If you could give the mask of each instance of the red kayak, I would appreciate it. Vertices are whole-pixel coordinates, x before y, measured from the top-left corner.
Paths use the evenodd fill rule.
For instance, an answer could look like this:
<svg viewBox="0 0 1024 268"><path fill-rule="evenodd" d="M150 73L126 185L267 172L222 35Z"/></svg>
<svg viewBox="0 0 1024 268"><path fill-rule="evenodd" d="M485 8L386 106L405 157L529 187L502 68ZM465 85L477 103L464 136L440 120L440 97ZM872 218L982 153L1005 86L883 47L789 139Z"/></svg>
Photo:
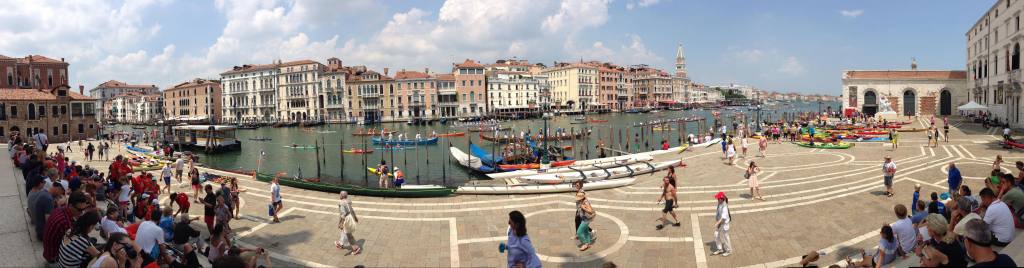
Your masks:
<svg viewBox="0 0 1024 268"><path fill-rule="evenodd" d="M1024 149L1024 143L1020 143L1011 141L1008 142L1004 142L1001 144L1005 145L1009 144L1008 145L1013 147L1018 148Z"/></svg>
<svg viewBox="0 0 1024 268"><path fill-rule="evenodd" d="M885 131L859 131L861 132L856 132L857 135L884 135L889 133Z"/></svg>

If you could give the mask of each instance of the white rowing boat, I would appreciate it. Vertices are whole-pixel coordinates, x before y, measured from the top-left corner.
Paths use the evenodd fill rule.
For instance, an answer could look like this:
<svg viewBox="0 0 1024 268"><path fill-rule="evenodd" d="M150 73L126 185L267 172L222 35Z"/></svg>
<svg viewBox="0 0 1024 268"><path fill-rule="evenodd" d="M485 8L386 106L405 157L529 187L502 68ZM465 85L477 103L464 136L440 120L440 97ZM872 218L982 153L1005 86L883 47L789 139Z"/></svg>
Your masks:
<svg viewBox="0 0 1024 268"><path fill-rule="evenodd" d="M487 166L483 164L482 160L478 157L467 154L459 149L455 147L450 147L450 152L452 157L456 159L458 163L465 167L478 171L483 172L494 172L493 168Z"/></svg>
<svg viewBox="0 0 1024 268"><path fill-rule="evenodd" d="M650 161L654 158L648 154L643 153L636 154L577 161L572 165L565 167L552 168L545 171L537 170L520 170L488 174L487 176L494 179L514 178L533 175L551 173L574 172L577 170L593 170L620 167L618 166L633 164L639 162Z"/></svg>
<svg viewBox="0 0 1024 268"><path fill-rule="evenodd" d="M711 140L710 141L698 144L693 145L693 147L708 147L721 141L721 138L715 138Z"/></svg>
<svg viewBox="0 0 1024 268"><path fill-rule="evenodd" d="M678 164L681 160L670 160L653 164L645 162L614 168L586 171L542 174L520 177L520 179L540 183L569 183L581 180L588 181L598 181L628 177L632 177L638 175L653 173L670 167Z"/></svg>
<svg viewBox="0 0 1024 268"><path fill-rule="evenodd" d="M460 194L533 194L548 193L571 192L575 190L571 184L566 183L564 184L534 185L517 185L495 186L464 186L458 187L455 193ZM615 179L590 182L585 182L583 188L586 190L597 190L615 188L630 185L635 182L636 178L624 178L622 179Z"/></svg>

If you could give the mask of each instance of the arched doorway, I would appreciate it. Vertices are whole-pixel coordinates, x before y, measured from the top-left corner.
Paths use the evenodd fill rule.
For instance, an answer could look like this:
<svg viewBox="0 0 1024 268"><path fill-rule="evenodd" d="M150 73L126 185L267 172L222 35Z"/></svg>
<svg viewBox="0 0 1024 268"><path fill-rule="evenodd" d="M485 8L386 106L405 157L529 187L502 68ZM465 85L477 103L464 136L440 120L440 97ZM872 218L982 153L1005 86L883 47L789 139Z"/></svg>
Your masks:
<svg viewBox="0 0 1024 268"><path fill-rule="evenodd" d="M910 89L906 89L903 94L903 116L912 116L916 115L916 95L914 91Z"/></svg>
<svg viewBox="0 0 1024 268"><path fill-rule="evenodd" d="M873 91L866 91L864 94L864 100L862 108L863 113L869 116L874 116L875 113L877 113L878 106L877 103L877 94Z"/></svg>
<svg viewBox="0 0 1024 268"><path fill-rule="evenodd" d="M949 90L945 89L941 91L940 96L939 105L940 115L951 115L952 105L951 94Z"/></svg>

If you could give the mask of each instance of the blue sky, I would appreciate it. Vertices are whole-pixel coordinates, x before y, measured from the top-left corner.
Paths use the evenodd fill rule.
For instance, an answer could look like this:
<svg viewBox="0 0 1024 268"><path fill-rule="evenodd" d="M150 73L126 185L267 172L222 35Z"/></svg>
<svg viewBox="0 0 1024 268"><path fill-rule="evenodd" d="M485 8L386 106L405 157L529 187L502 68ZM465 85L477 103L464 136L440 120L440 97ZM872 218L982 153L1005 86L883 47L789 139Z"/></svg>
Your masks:
<svg viewBox="0 0 1024 268"><path fill-rule="evenodd" d="M838 94L842 69L906 69L914 56L922 69L965 69L965 33L995 0L967 1L831 1L813 0L767 1L599 0L379 1L357 0L217 0L213 1L147 0L129 1L95 0L70 1L48 0L42 1L14 1L0 12L0 54L16 57L35 53L71 61L72 84L82 84L89 88L109 79L168 87L195 77L214 78L234 65L309 58L320 61L333 56L342 59L346 65L366 65L372 68L450 70L451 62L470 58L486 62L512 57L549 64L555 61L600 60L626 65L644 63L672 72L676 44L684 43L689 74L697 82L711 85L737 83L785 92Z"/></svg>

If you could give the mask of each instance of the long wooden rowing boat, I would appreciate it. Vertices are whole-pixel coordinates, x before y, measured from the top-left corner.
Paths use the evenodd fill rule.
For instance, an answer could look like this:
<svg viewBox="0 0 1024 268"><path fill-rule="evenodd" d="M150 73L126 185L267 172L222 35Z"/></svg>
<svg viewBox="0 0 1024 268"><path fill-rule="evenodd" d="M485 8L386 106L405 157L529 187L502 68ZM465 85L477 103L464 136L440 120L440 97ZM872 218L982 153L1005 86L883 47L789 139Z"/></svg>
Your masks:
<svg viewBox="0 0 1024 268"><path fill-rule="evenodd" d="M455 132L453 133L438 134L435 136L440 137L461 137L465 135L465 132Z"/></svg>
<svg viewBox="0 0 1024 268"><path fill-rule="evenodd" d="M310 182L292 179L280 178L281 185L302 189L335 193L346 190L349 194L363 196L392 197L414 198L437 197L443 197L451 195L456 189L451 187L429 185L431 186L411 186L407 188L396 189L392 188L387 189L381 188L370 188L358 186ZM273 179L272 175L259 173L257 176L257 180L265 182L269 182Z"/></svg>
<svg viewBox="0 0 1024 268"><path fill-rule="evenodd" d="M566 134L560 135L555 135L543 137L531 137L531 140L536 141L561 141L575 139L581 139L586 137L592 133L589 130L571 135ZM505 137L496 137L488 136L482 133L479 134L481 139L493 142L503 143L507 143L524 142L523 138L513 136Z"/></svg>

